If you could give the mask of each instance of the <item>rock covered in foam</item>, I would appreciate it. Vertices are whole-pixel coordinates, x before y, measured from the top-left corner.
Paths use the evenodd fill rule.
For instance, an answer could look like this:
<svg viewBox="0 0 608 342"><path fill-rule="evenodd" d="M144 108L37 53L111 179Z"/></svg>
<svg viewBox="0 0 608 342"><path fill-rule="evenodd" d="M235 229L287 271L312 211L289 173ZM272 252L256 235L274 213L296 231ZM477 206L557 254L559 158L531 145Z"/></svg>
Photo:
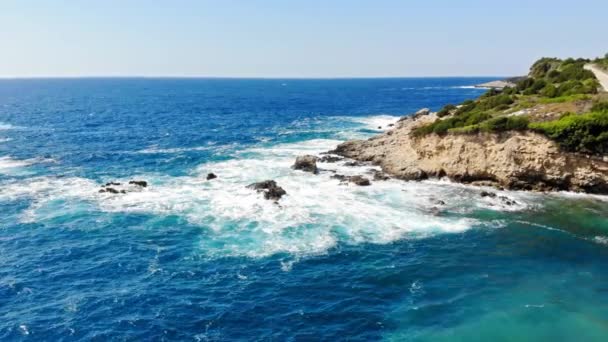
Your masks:
<svg viewBox="0 0 608 342"><path fill-rule="evenodd" d="M304 155L302 156L298 156L293 166L292 165L293 169L297 170L301 170L306 172L310 172L317 175L318 171L317 165L316 163L318 159L316 156L310 155Z"/></svg>
<svg viewBox="0 0 608 342"><path fill-rule="evenodd" d="M127 183L123 185L122 183L112 181L105 184L101 186L101 189L97 192L101 193L120 194L126 194L127 192L138 191L142 191L142 188L146 188L148 185L147 181L139 180L132 180Z"/></svg>
<svg viewBox="0 0 608 342"><path fill-rule="evenodd" d="M206 180L210 180L214 179L218 178L216 177L218 176L213 173L208 173L206 177Z"/></svg>
<svg viewBox="0 0 608 342"><path fill-rule="evenodd" d="M287 193L282 187L278 186L274 180L267 180L265 181L253 183L247 186L247 188L253 189L259 192L264 192L264 198L268 200L272 200L277 201L283 196L287 194Z"/></svg>

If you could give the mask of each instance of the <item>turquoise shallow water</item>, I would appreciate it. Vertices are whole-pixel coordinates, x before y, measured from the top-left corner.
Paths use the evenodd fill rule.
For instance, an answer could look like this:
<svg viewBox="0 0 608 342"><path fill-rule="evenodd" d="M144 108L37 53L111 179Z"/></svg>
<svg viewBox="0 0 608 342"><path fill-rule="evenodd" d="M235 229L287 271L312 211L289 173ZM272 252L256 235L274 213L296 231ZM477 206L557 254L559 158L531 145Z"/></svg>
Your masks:
<svg viewBox="0 0 608 342"><path fill-rule="evenodd" d="M348 174L368 173L373 166L348 167L341 163L320 165L324 171L316 177L289 168L297 154L325 152L346 139L369 137L401 116L426 106L434 109L480 95L481 90L468 87L484 79L425 79L327 80L92 79L72 80L0 80L0 340L279 340L500 341L566 340L603 341L608 338L608 198L600 196L500 192L517 203L512 206L478 195L482 189L437 181L407 183L398 181L376 182L370 187L345 186L330 178L331 170ZM248 183L273 178L289 192L278 207L245 187ZM133 179L147 179L149 187L117 195L97 192L108 181L128 182ZM206 181L207 172L217 173L218 179ZM447 203L437 211L437 199Z"/></svg>

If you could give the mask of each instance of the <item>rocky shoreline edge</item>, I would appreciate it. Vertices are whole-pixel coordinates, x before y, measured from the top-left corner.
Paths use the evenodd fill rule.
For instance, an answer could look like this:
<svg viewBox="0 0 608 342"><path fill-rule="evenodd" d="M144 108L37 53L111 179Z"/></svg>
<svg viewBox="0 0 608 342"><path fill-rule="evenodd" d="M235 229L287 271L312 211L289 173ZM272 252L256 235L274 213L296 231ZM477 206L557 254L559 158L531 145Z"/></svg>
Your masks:
<svg viewBox="0 0 608 342"><path fill-rule="evenodd" d="M387 125L384 132L365 140L352 140L339 144L335 149L315 155L298 155L291 169L313 174L331 173L330 178L338 180L342 185L371 186L374 182L395 179L406 181L420 181L430 179L447 179L453 182L483 187L492 187L498 190L519 190L545 192L566 191L608 195L608 158L561 151L556 143L537 133L527 132L482 133L475 135L415 136L412 130L436 120L438 115L425 108ZM278 203L283 196L289 194L275 180L269 179L250 184L245 187L263 195L264 199ZM127 183L109 182L101 186L99 193L117 195L141 191L148 186L148 181L132 180ZM318 168L317 163L329 164L339 162L346 167L371 166L360 174L341 174L333 169ZM518 204L513 200L482 188L479 193L481 197L497 198L509 206ZM206 181L211 181L219 177L213 173L207 173Z"/></svg>
<svg viewBox="0 0 608 342"><path fill-rule="evenodd" d="M363 162L368 162L381 167L383 172L395 178L410 181L417 181L432 178L446 178L455 182L483 186L490 186L502 190L557 191L567 191L597 194L608 194L608 158L561 151L557 144L544 136L533 132L523 132L481 133L474 135L464 135L452 134L441 136L435 134L421 137L412 134L413 129L436 120L437 116L428 109L423 109L412 115L403 117L390 129L369 139L348 141L339 145L329 153Z"/></svg>

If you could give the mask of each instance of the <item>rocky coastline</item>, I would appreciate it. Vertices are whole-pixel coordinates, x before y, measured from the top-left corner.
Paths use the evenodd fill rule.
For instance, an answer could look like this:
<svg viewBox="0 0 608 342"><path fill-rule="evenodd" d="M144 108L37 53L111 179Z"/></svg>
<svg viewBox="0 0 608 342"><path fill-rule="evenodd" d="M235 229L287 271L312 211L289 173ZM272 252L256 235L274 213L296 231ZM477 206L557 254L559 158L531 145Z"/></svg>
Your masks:
<svg viewBox="0 0 608 342"><path fill-rule="evenodd" d="M356 140L343 143L330 153L363 162L370 162L381 167L384 172L392 177L408 181L416 181L432 178L447 178L452 181L475 185L492 186L499 189L543 191L568 191L598 194L608 194L608 158L578 154L562 151L555 142L538 133L514 131L498 133L481 133L473 135L459 135L459 134L416 136L412 133L415 128L437 120L437 115L425 109L413 115L401 118L390 130L366 140Z"/></svg>

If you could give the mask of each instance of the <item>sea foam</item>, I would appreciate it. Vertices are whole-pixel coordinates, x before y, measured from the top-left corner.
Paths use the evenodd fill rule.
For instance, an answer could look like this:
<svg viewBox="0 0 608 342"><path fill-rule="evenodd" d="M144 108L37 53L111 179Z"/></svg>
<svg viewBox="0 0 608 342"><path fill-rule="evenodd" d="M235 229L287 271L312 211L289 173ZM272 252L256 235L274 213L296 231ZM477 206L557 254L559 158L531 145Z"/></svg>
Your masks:
<svg viewBox="0 0 608 342"><path fill-rule="evenodd" d="M23 214L22 220L29 222L73 214L78 202L93 203L100 210L111 213L137 213L159 215L177 215L204 229L199 242L202 253L214 256L239 256L262 257L278 253L297 255L321 254L341 243L389 243L400 239L425 237L437 234L462 232L480 224L476 219L449 215L450 210L476 210L470 197L476 195L463 187L430 182L403 182L394 180L375 182L369 187L345 185L330 177L334 172L348 175L361 174L369 176L374 167L369 165L354 167L339 163L321 163L322 172L318 175L293 170L291 166L296 155L305 153L316 154L333 148L340 141L321 139L277 145L269 148L253 148L241 151L235 158L227 161L204 163L187 176L179 177L145 174L130 177L149 180L150 184L147 188L124 194L99 193L100 184L91 180L74 177L68 178L40 177L6 184L0 191L0 200L30 197L32 205ZM272 178L288 192L277 204L263 199L261 195L247 188L247 184ZM219 177L211 181L206 180L207 172L214 172ZM445 208L434 208L437 199L446 202ZM121 183L129 179L119 179Z"/></svg>

